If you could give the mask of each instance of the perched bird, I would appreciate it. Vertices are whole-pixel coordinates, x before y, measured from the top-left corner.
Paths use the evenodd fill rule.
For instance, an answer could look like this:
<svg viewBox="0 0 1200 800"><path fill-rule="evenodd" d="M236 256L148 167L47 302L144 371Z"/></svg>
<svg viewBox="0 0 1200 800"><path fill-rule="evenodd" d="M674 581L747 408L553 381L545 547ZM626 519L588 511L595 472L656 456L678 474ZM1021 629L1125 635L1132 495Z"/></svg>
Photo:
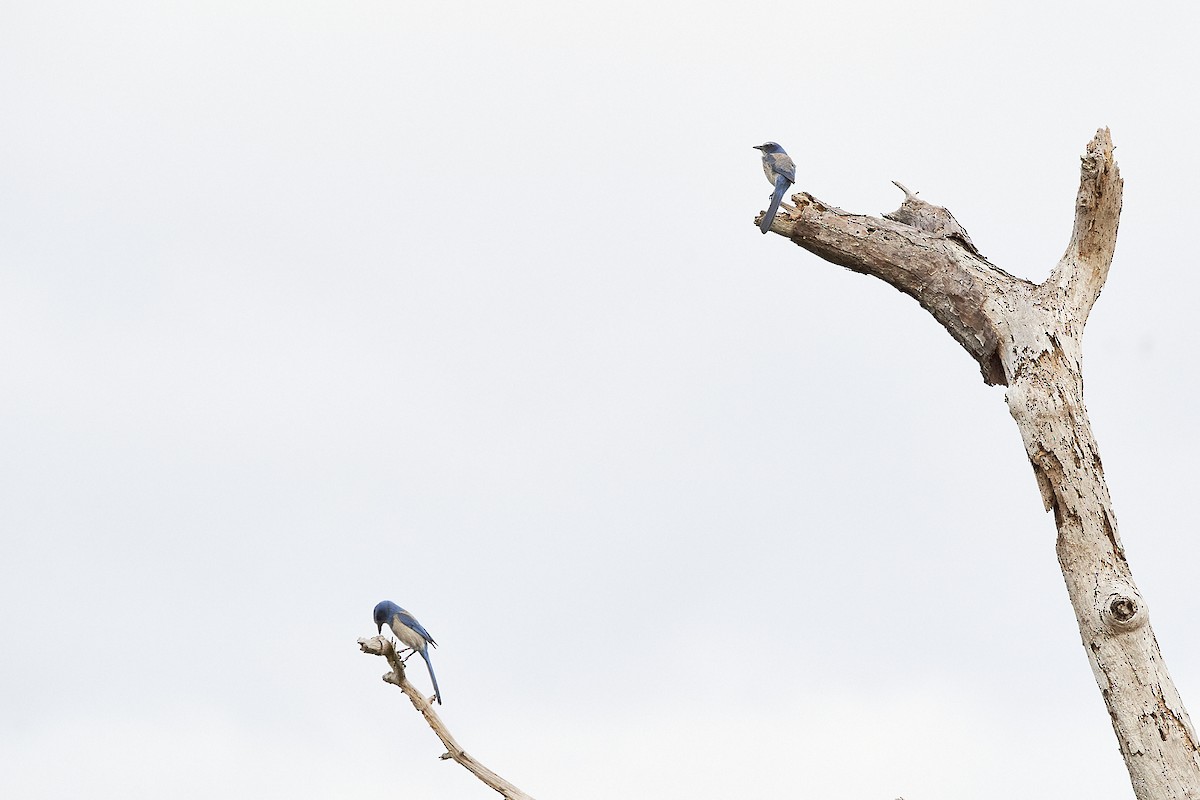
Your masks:
<svg viewBox="0 0 1200 800"><path fill-rule="evenodd" d="M426 663L433 686L436 700L440 705L442 701L440 692L428 654L428 645L436 647L436 643L422 625L407 611L390 600L380 601L374 608L373 617L380 634L385 623L402 644L408 649L420 654Z"/></svg>
<svg viewBox="0 0 1200 800"><path fill-rule="evenodd" d="M764 235L769 231L785 192L795 182L795 167L793 161L779 144L769 141L753 148L762 151L762 161L764 172L769 182L775 187L771 199L770 205L760 224L760 229Z"/></svg>

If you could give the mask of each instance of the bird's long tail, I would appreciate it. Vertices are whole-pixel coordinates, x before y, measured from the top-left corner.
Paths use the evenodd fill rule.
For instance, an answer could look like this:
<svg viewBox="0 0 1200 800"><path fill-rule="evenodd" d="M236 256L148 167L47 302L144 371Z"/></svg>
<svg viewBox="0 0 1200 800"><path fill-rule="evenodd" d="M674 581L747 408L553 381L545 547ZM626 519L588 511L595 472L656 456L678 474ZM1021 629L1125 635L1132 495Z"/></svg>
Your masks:
<svg viewBox="0 0 1200 800"><path fill-rule="evenodd" d="M442 703L442 699L431 662L428 655L427 648L425 648L420 651L422 656L426 663L427 667L433 686L436 699L439 705Z"/></svg>
<svg viewBox="0 0 1200 800"><path fill-rule="evenodd" d="M760 223L760 229L763 234L768 233L772 224L784 195L791 182L783 175L776 175L775 191L772 196L769 208L763 217Z"/></svg>

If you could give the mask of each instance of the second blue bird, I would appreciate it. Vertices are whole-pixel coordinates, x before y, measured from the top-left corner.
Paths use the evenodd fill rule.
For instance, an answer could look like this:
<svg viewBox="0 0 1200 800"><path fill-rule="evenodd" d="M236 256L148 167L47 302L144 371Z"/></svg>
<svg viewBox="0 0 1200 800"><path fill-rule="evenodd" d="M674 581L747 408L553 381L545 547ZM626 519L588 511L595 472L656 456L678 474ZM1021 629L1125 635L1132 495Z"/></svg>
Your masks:
<svg viewBox="0 0 1200 800"><path fill-rule="evenodd" d="M441 696L428 653L428 646L438 646L425 628L407 611L390 600L378 602L374 609L373 618L380 634L383 626L387 625L400 642L407 648L421 655L427 666L437 702L441 704Z"/></svg>
<svg viewBox="0 0 1200 800"><path fill-rule="evenodd" d="M760 222L760 229L764 235L769 231L786 191L795 182L795 164L779 144L769 141L753 148L761 151L763 169L768 180L774 187L769 208Z"/></svg>

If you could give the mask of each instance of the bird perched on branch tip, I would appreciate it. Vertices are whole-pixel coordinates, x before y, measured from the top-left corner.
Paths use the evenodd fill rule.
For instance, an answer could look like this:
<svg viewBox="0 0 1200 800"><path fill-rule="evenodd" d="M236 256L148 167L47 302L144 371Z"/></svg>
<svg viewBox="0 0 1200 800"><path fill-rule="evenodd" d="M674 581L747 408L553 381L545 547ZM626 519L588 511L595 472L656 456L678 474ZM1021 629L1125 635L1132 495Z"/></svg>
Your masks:
<svg viewBox="0 0 1200 800"><path fill-rule="evenodd" d="M768 232L776 215L784 194L795 181L795 164L779 144L769 141L753 148L762 151L762 161L764 172L769 182L775 187L769 207L759 224L763 235Z"/></svg>
<svg viewBox="0 0 1200 800"><path fill-rule="evenodd" d="M380 634L383 626L387 625L404 647L420 654L426 663L433 686L436 701L441 705L442 699L428 653L428 645L438 646L425 628L407 611L390 600L380 601L374 608L373 619Z"/></svg>

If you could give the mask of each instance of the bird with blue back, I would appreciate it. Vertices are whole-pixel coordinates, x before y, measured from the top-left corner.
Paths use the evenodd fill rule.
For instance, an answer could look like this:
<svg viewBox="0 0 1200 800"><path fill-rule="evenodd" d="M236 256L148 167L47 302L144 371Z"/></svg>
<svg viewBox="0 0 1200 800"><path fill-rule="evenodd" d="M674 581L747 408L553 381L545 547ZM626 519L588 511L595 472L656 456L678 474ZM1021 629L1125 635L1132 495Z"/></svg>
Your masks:
<svg viewBox="0 0 1200 800"><path fill-rule="evenodd" d="M753 148L761 151L763 168L768 180L774 187L769 207L760 223L761 233L766 234L770 229L786 191L795 181L795 164L779 143L769 141Z"/></svg>
<svg viewBox="0 0 1200 800"><path fill-rule="evenodd" d="M373 618L381 634L383 625L387 625L400 642L408 649L420 654L425 662L433 685L435 700L441 705L442 699L428 653L428 646L438 646L426 629L408 611L389 600L378 602L374 609Z"/></svg>

